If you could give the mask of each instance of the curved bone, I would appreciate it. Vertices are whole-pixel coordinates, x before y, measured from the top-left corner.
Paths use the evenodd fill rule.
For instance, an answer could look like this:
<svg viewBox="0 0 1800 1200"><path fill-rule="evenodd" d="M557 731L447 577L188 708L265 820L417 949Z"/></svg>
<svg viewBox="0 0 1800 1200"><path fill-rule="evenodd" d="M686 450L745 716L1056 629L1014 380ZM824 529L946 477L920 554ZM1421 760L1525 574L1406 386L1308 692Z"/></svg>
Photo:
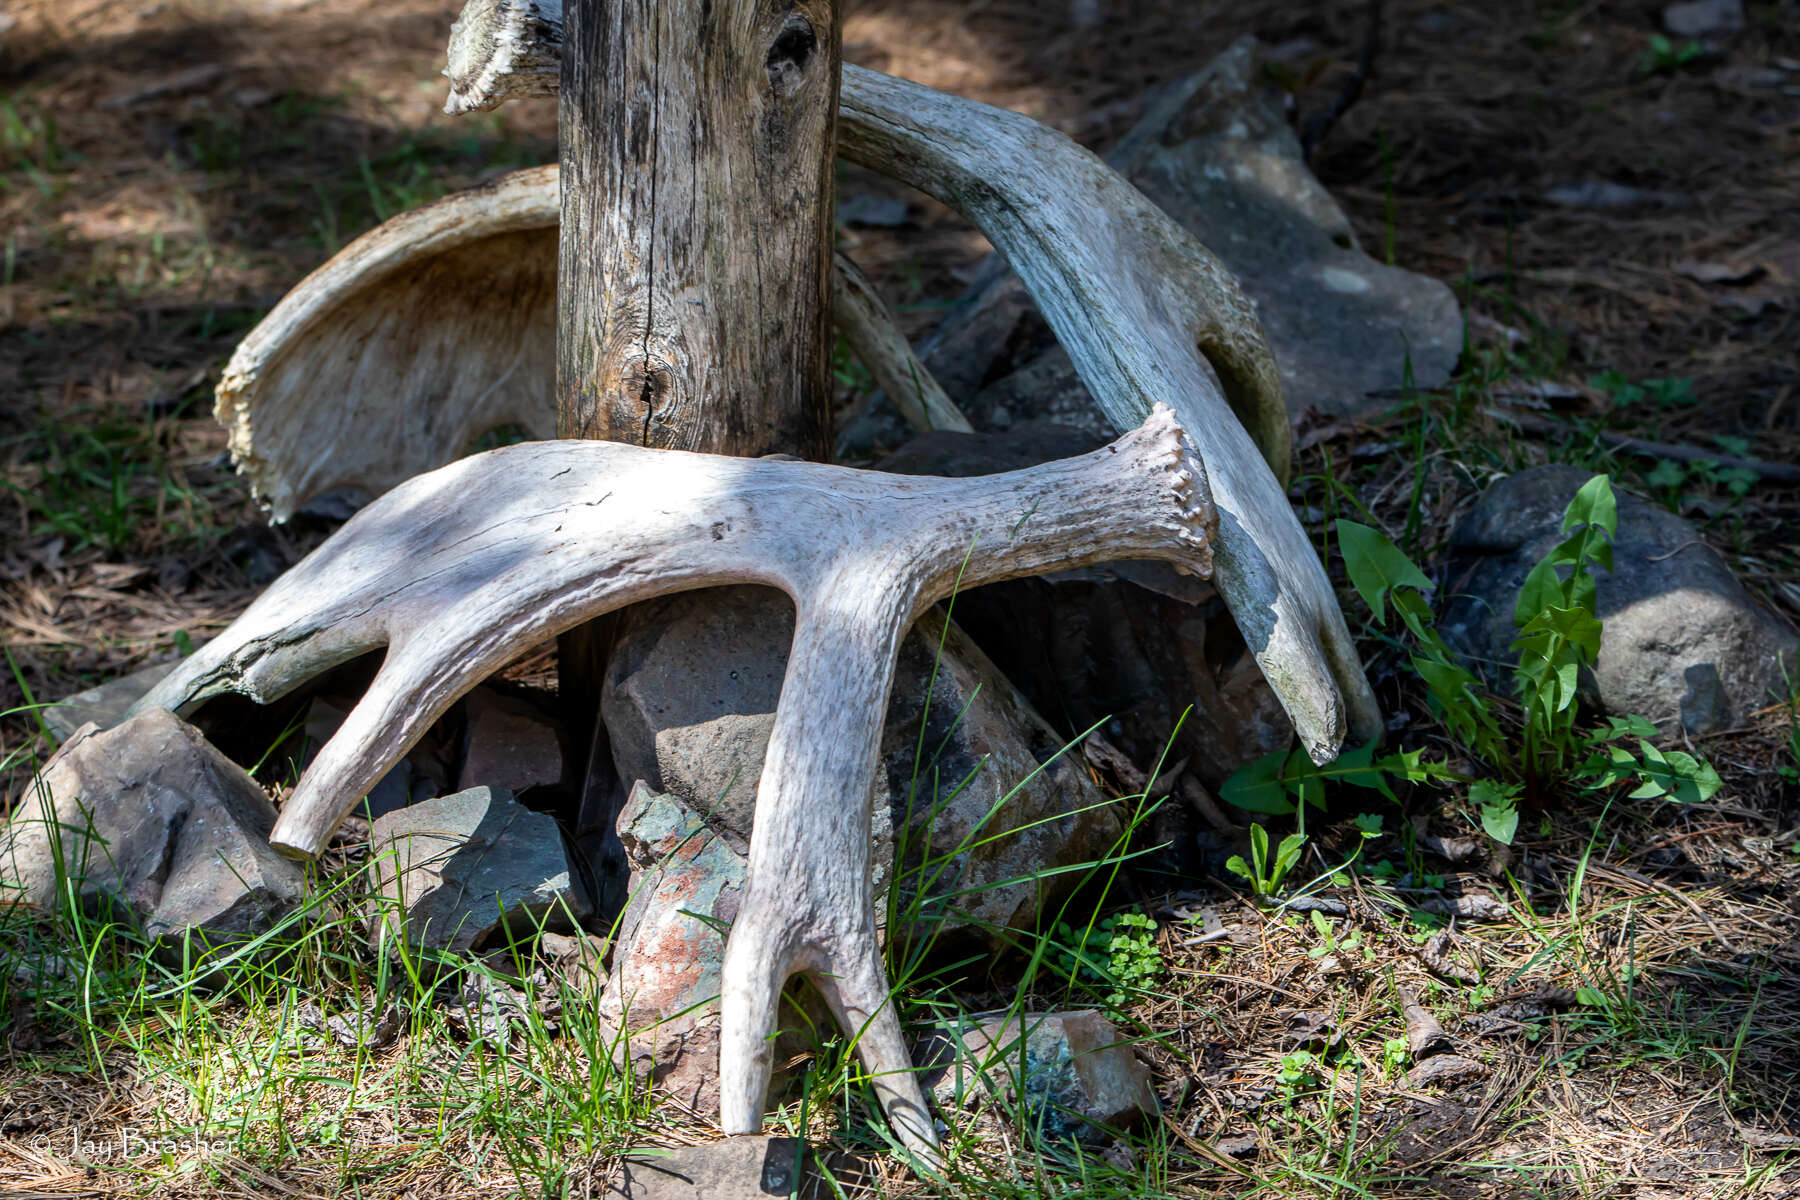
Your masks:
<svg viewBox="0 0 1800 1200"><path fill-rule="evenodd" d="M1251 303L1228 271L1195 239L1097 157L1056 131L1025 117L846 64L840 93L839 150L842 156L912 185L945 203L979 226L1023 280L1086 384L1117 429L1133 428L1157 401L1172 405L1195 440L1211 474L1222 519L1217 586L1314 761L1333 758L1348 733L1363 741L1381 735L1381 716L1327 577L1284 492L1291 435L1275 366ZM499 71L483 98L496 104L526 91L526 85ZM468 0L464 22L502 0Z"/></svg>
<svg viewBox="0 0 1800 1200"><path fill-rule="evenodd" d="M467 458L398 486L361 511L134 706L189 710L209 696L236 690L266 703L332 666L385 644L388 654L371 688L288 797L270 841L288 855L313 857L354 804L455 700L522 649L617 607L673 591L749 581L779 587L796 601L795 641L760 782L744 901L728 942L722 977L721 1104L727 1132L759 1128L779 989L796 970L812 977L853 1039L894 1124L909 1144L924 1150L935 1140L889 998L876 932L867 835L881 732L899 639L919 614L958 587L1120 559L1162 559L1198 575L1210 574L1213 513L1204 472L1171 412L1159 406L1143 427L1088 455L998 475L959 479L888 475L797 461L731 458L589 441L530 442Z"/></svg>
<svg viewBox="0 0 1800 1200"><path fill-rule="evenodd" d="M231 431L231 448L255 495L282 522L314 494L349 485L374 495L462 456L475 438L501 425L514 424L536 439L554 437L557 238L560 214L557 166L515 172L395 218L358 239L291 290L236 349L217 390L217 414ZM836 318L850 346L916 429L968 429L970 425L915 356L861 271L840 252L832 285Z"/></svg>
<svg viewBox="0 0 1800 1200"><path fill-rule="evenodd" d="M861 269L840 251L835 254L832 294L834 320L852 352L869 370L877 385L886 393L909 424L919 431L938 430L973 432L973 427L944 391L895 324L891 313Z"/></svg>
<svg viewBox="0 0 1800 1200"><path fill-rule="evenodd" d="M256 495L283 521L305 500L332 487L353 486L374 494L465 454L474 438L501 425L518 425L534 438L553 438L558 181L554 166L521 171L396 217L355 241L292 289L236 349L217 387L215 412L230 432L230 449Z"/></svg>
<svg viewBox="0 0 1800 1200"><path fill-rule="evenodd" d="M976 223L1021 277L1087 386L1116 428L1131 428L1160 402L1174 409L1204 460L1221 521L1216 585L1314 760L1334 758L1348 731L1362 741L1380 736L1381 717L1321 562L1258 448L1284 464L1288 428L1275 369L1250 304L1225 270L1196 240L1096 156L1032 119L847 65L840 97L840 154L925 191Z"/></svg>

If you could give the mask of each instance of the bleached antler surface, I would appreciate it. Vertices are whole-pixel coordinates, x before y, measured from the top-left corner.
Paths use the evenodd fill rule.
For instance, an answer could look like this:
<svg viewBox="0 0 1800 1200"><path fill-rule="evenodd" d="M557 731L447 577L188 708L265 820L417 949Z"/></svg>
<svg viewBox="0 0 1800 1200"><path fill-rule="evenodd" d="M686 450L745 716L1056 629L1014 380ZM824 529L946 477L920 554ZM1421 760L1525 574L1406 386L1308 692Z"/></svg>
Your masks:
<svg viewBox="0 0 1800 1200"><path fill-rule="evenodd" d="M290 291L236 349L217 387L215 412L230 432L230 447L254 494L282 521L317 492L351 485L373 495L466 454L474 438L499 426L516 425L535 438L554 437L558 172L553 166L521 171L393 218L348 246Z"/></svg>
<svg viewBox="0 0 1800 1200"><path fill-rule="evenodd" d="M1285 464L1289 432L1278 376L1250 304L1227 271L1196 240L1095 155L1032 119L846 65L840 99L839 153L931 194L977 224L1020 276L1088 388L1118 429L1134 427L1158 402L1173 408L1199 449L1220 515L1215 584L1312 757L1323 763L1336 755L1347 733L1365 741L1381 734L1380 714L1327 576L1268 461Z"/></svg>
<svg viewBox="0 0 1800 1200"><path fill-rule="evenodd" d="M934 429L973 432L971 425L913 350L870 281L851 259L839 251L835 256L832 290L834 322L853 352L912 427L922 431Z"/></svg>
<svg viewBox="0 0 1800 1200"><path fill-rule="evenodd" d="M780 987L794 971L812 978L857 1046L896 1129L920 1150L936 1143L882 972L871 890L868 833L879 742L899 641L916 617L955 588L1119 559L1160 559L1207 576L1215 518L1203 469L1172 413L1159 407L1144 426L1091 454L1005 474L963 479L887 475L807 462L740 459L588 441L530 442L471 457L398 486L360 512L136 705L185 711L227 690L267 703L334 665L384 645L387 657L365 697L299 780L270 838L290 856L315 856L347 812L452 702L524 648L620 606L673 591L744 582L780 587L796 602L796 635L760 782L745 896L727 945L722 984L721 1102L727 1132L759 1129Z"/></svg>

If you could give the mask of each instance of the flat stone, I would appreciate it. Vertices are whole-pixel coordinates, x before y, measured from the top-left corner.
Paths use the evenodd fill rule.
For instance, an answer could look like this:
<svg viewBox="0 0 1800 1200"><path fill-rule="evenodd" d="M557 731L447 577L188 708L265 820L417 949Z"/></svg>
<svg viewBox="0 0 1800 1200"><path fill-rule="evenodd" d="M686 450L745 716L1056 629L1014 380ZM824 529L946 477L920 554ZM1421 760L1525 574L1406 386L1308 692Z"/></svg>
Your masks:
<svg viewBox="0 0 1800 1200"><path fill-rule="evenodd" d="M949 1108L997 1101L1025 1130L1041 1130L1048 1139L1104 1143L1159 1110L1148 1069L1135 1055L1128 1039L1103 1017L1091 1010L1048 1014L1001 1015L972 1018L968 1024L942 1032L919 1055L942 1065L926 1077L939 1104Z"/></svg>
<svg viewBox="0 0 1800 1200"><path fill-rule="evenodd" d="M1607 714L1642 716L1671 731L1680 726L1696 735L1728 728L1786 695L1781 662L1792 675L1800 661L1800 635L1750 596L1728 566L1689 522L1632 494L1620 491L1613 571L1596 570L1597 613L1604 624L1600 654L1583 688ZM1492 485L1451 533L1446 593L1439 602L1440 629L1448 642L1500 687L1510 687L1515 598L1532 566L1561 539L1560 526L1565 506L1592 473L1578 467L1550 465L1521 472Z"/></svg>
<svg viewBox="0 0 1800 1200"><path fill-rule="evenodd" d="M459 780L464 788L484 785L519 793L530 787L556 785L561 779L563 760L561 723L528 702L481 686L470 693L465 700L466 725L465 748Z"/></svg>
<svg viewBox="0 0 1800 1200"><path fill-rule="evenodd" d="M1665 29L1674 36L1689 38L1725 37L1739 33L1745 28L1745 14L1743 0L1689 0L1689 2L1671 4L1664 8L1662 16Z"/></svg>
<svg viewBox="0 0 1800 1200"><path fill-rule="evenodd" d="M172 948L190 931L208 945L231 945L266 931L300 903L305 888L301 867L277 854L266 842L277 813L260 786L193 728L166 710L152 709L107 731L92 723L77 731L43 769L0 834L0 904L12 899L40 912L53 912L58 902L58 872L79 881L75 890L83 907L95 912L122 909L141 922L147 935Z"/></svg>
<svg viewBox="0 0 1800 1200"><path fill-rule="evenodd" d="M83 725L92 722L101 730L111 729L123 719L125 711L179 664L179 658L147 666L129 674L47 705L41 712L43 722L58 743L65 742Z"/></svg>
<svg viewBox="0 0 1800 1200"><path fill-rule="evenodd" d="M552 818L525 808L503 789L478 787L421 802L377 818L371 827L370 883L378 906L373 937L378 941L403 926L413 946L455 952L478 951L509 936L527 939L540 929L567 930L590 913L587 898L574 886L561 832Z"/></svg>
<svg viewBox="0 0 1800 1200"><path fill-rule="evenodd" d="M666 1151L638 1151L628 1155L602 1195L627 1200L767 1200L772 1197L797 1197L801 1200L822 1200L834 1194L812 1161L813 1157L796 1138L742 1135L703 1145L679 1147Z"/></svg>

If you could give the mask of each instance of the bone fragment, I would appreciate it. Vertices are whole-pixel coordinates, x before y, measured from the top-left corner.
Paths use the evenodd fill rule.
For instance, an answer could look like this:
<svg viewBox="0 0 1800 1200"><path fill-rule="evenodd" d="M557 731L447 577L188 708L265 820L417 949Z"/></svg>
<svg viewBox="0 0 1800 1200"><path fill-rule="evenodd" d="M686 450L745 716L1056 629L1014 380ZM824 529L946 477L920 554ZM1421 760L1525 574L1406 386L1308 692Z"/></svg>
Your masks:
<svg viewBox="0 0 1800 1200"><path fill-rule="evenodd" d="M290 291L236 349L217 386L216 414L229 431L231 451L253 490L279 522L320 491L353 486L376 496L401 481L461 457L480 434L510 424L539 439L555 436L554 382L558 189L556 167L524 170L396 217L352 243Z"/></svg>
<svg viewBox="0 0 1800 1200"><path fill-rule="evenodd" d="M759 787L744 900L727 945L722 984L721 1109L728 1133L760 1127L780 988L794 971L811 977L858 1048L888 1115L906 1143L927 1154L936 1143L883 975L875 922L867 835L881 730L899 641L918 614L957 588L1114 560L1160 559L1201 577L1210 573L1215 520L1204 469L1170 410L1158 406L1143 427L1088 455L997 475L958 479L889 475L808 462L724 457L592 441L536 441L479 454L405 482L362 510L136 705L188 711L209 697L235 690L265 704L334 665L385 645L386 659L366 695L298 781L270 838L292 857L315 857L352 806L457 698L524 649L618 607L673 591L742 582L776 586L795 600L797 631Z"/></svg>

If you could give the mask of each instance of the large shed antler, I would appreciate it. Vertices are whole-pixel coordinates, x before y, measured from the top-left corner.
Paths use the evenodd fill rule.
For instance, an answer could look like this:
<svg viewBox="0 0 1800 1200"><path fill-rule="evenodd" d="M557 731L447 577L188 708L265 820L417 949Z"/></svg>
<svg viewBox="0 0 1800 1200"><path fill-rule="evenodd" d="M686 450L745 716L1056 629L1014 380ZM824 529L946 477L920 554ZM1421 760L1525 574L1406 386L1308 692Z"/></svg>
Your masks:
<svg viewBox="0 0 1800 1200"><path fill-rule="evenodd" d="M267 703L338 663L386 644L387 656L367 694L298 782L270 837L276 848L298 857L315 856L352 806L457 698L527 647L626 604L679 590L748 582L779 587L795 600L796 634L760 784L745 897L728 942L722 982L721 1106L724 1128L743 1133L760 1127L780 986L797 970L812 978L852 1039L900 1136L920 1151L936 1144L881 966L871 883L868 833L880 735L900 639L920 613L956 588L1119 559L1162 559L1198 576L1210 574L1215 520L1203 468L1171 411L1158 406L1145 425L1092 454L1004 474L964 479L888 475L797 461L751 460L596 442L538 441L479 454L404 483L365 508L136 705L184 710L229 690Z"/></svg>
<svg viewBox="0 0 1800 1200"><path fill-rule="evenodd" d="M1132 429L1160 401L1177 412L1206 463L1221 516L1216 585L1313 759L1334 758L1347 735L1369 741L1382 733L1380 713L1327 577L1284 492L1291 433L1275 365L1251 303L1230 273L1197 241L1102 160L1056 131L1023 116L846 64L842 72L838 129L840 155L935 196L981 229L1019 275L1115 428ZM445 73L452 81L451 112L494 107L507 99L553 91L549 75L511 68L487 48L533 44L534 62L559 55L560 0L468 0L461 22L491 31L484 39L464 39Z"/></svg>

